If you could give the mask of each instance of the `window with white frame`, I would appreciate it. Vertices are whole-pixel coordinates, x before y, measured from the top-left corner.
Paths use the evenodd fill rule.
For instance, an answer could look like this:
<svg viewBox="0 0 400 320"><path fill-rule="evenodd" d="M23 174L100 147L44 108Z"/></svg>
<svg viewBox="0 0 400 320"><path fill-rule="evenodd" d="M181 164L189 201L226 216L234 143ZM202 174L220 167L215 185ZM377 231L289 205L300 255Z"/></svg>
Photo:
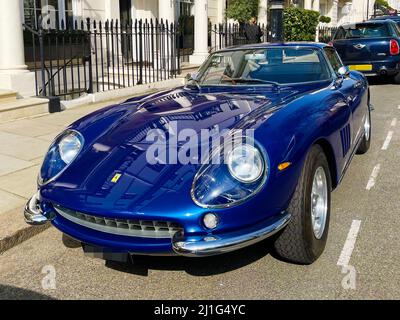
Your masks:
<svg viewBox="0 0 400 320"><path fill-rule="evenodd" d="M194 0L180 0L179 3L180 16L190 16L192 15L192 11L194 6Z"/></svg>
<svg viewBox="0 0 400 320"><path fill-rule="evenodd" d="M58 27L66 26L73 22L73 18L74 14L73 9L73 2L77 0L23 0L23 19L25 24L30 25L34 27L38 27L41 20L42 22L42 27L52 29Z"/></svg>

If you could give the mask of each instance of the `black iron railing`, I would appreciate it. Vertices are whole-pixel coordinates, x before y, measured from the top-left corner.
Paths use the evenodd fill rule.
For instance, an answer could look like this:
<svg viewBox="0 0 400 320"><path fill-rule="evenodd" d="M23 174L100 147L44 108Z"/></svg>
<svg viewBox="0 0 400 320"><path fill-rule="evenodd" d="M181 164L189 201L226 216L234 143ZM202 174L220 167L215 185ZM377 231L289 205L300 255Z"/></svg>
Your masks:
<svg viewBox="0 0 400 320"><path fill-rule="evenodd" d="M25 25L25 41L31 45L26 50L27 59L30 63L30 68L35 71L36 87L36 95L41 96L57 96L63 99L72 99L87 93L99 92L135 86L173 78L180 73L181 62L179 44L179 30L177 24L156 20L134 20L122 22L112 20L104 22L93 21L89 20L75 23L67 29L62 21L59 29L53 29L35 28Z"/></svg>
<svg viewBox="0 0 400 320"><path fill-rule="evenodd" d="M318 38L319 42L325 43L329 43L333 38L337 30L337 27L321 26L318 29Z"/></svg>
<svg viewBox="0 0 400 320"><path fill-rule="evenodd" d="M62 20L58 29L50 29L25 25L25 47L26 59L30 67L35 73L37 95L46 97L55 96L65 100L76 98L84 94L107 91L160 81L173 78L180 74L183 64L189 64L189 57L194 51L194 33L193 18L171 23L160 20L133 20L120 22L112 20L104 22L87 19L86 21L75 21L65 26ZM249 38L247 26L242 24L229 24L209 25L209 51L211 52L232 46L248 44L256 42L268 42L270 35L267 25L259 25L256 39ZM39 20L38 26L43 25Z"/></svg>
<svg viewBox="0 0 400 320"><path fill-rule="evenodd" d="M246 24L229 23L224 24L212 25L209 26L209 46L212 51L223 49L227 47L248 44L269 42L271 36L270 31L267 25L261 24L258 25L261 32L260 36L256 39L249 37L246 31Z"/></svg>

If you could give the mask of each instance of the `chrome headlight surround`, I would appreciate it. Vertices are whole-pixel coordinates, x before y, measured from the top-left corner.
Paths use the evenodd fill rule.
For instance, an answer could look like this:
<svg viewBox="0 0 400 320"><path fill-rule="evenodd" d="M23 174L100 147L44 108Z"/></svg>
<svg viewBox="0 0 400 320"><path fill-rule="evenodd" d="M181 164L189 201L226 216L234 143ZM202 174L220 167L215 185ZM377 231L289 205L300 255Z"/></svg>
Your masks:
<svg viewBox="0 0 400 320"><path fill-rule="evenodd" d="M234 171L233 165L229 165L230 158L235 151L235 147L230 151L227 157L228 163L221 162L221 164L207 164L202 166L196 175L192 184L191 195L193 201L200 207L208 209L222 209L237 206L255 196L266 184L269 174L269 158L267 152L255 141L250 141L253 143L240 145L249 150L254 150L254 154L259 157L262 169L259 174L254 175L252 179L241 179ZM213 151L209 158L212 159L218 154L223 158L223 146ZM242 137L248 141L248 138Z"/></svg>
<svg viewBox="0 0 400 320"><path fill-rule="evenodd" d="M83 149L84 143L84 138L77 130L68 129L56 137L56 138L51 145L45 157L39 174L38 181L39 186L45 185L57 179L75 160Z"/></svg>

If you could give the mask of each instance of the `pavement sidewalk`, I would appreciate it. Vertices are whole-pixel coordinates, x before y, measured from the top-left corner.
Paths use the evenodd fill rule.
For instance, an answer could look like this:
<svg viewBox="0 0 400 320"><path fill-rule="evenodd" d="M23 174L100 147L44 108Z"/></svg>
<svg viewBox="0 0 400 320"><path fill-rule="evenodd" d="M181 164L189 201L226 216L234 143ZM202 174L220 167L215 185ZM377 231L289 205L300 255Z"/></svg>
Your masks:
<svg viewBox="0 0 400 320"><path fill-rule="evenodd" d="M43 158L54 138L73 122L86 115L105 106L121 101L125 99L118 99L69 109L61 113L44 115L0 124L0 254L46 229L48 226L37 228L28 226L23 220L23 209L26 203L35 192L37 187L36 181Z"/></svg>

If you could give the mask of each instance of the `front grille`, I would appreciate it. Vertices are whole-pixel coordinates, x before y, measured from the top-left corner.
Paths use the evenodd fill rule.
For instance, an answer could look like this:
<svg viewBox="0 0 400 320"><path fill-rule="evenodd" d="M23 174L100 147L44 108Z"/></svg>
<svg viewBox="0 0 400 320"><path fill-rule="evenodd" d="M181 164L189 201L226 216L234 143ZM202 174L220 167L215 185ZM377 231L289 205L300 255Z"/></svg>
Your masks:
<svg viewBox="0 0 400 320"><path fill-rule="evenodd" d="M94 216L71 210L65 208L60 206L54 206L56 210L61 216L70 221L79 225L102 232L117 235L146 238L171 239L175 234L175 233L183 231L183 228L178 224L166 221L129 220L125 219L117 219Z"/></svg>

